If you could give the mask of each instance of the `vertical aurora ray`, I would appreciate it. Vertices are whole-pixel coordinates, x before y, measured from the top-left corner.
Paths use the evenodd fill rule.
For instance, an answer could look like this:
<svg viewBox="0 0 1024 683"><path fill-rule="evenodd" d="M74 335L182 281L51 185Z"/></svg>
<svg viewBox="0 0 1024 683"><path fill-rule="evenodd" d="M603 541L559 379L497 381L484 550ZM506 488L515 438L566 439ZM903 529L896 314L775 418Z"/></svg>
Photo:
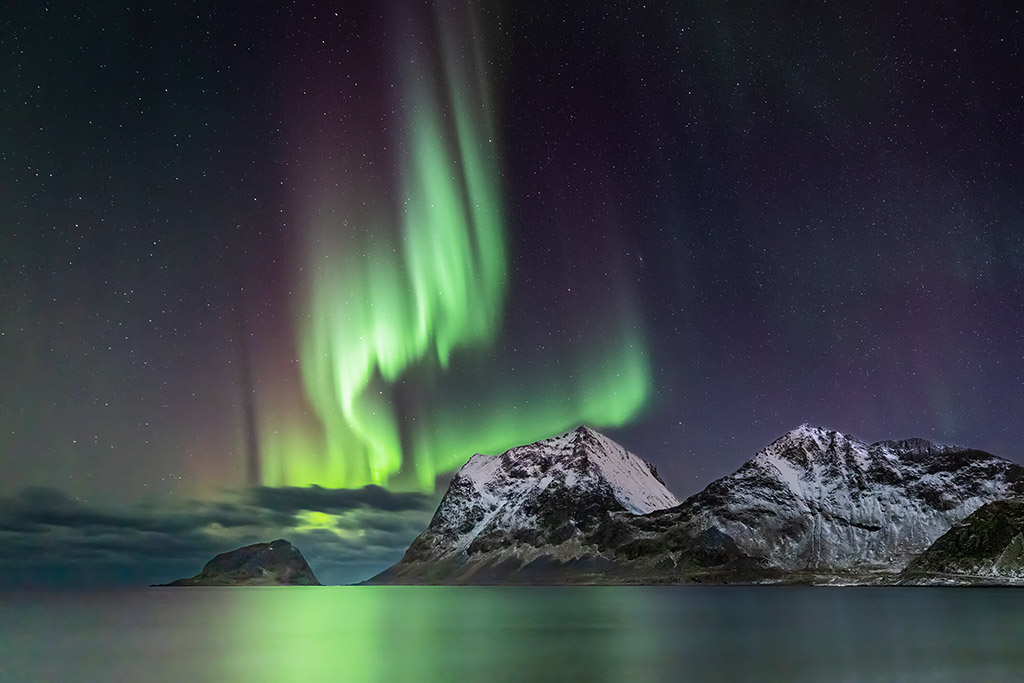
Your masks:
<svg viewBox="0 0 1024 683"><path fill-rule="evenodd" d="M341 177L349 187L311 210L303 272L305 304L296 317L298 365L309 411L271 412L261 423L264 484L356 487L368 484L432 491L436 475L455 469L474 451L496 451L585 422L604 427L621 425L638 412L648 398L650 375L643 336L629 317L609 322L568 352L572 359L550 358L524 367L495 343L501 329L509 284L509 251L497 141L480 34L468 10L439 17L431 40L406 40L398 47L399 127L393 188L371 175Z"/></svg>

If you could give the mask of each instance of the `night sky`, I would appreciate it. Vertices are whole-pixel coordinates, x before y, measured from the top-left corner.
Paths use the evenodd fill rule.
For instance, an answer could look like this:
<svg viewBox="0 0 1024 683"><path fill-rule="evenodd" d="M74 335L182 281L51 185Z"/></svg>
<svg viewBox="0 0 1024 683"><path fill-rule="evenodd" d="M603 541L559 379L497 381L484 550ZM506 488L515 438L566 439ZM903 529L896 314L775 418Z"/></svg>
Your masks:
<svg viewBox="0 0 1024 683"><path fill-rule="evenodd" d="M804 421L874 440L915 436L972 446L1024 463L1024 73L1022 16L1013 3L722 3L712 2L484 3L397 1L368 3L24 3L0 16L0 531L7 576L64 581L86 566L92 579L163 580L195 572L209 554L283 530L332 580L355 580L395 559L429 518L445 476L476 452L495 452L589 423L652 462L680 498L732 471L773 439ZM43 554L56 539L77 549L71 566Z"/></svg>

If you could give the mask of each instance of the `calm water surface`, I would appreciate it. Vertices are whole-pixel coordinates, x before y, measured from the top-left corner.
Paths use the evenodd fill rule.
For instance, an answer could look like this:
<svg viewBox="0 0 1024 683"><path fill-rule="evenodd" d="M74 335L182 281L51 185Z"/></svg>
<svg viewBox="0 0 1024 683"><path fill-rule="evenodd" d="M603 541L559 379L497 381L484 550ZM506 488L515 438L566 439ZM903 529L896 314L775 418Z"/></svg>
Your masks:
<svg viewBox="0 0 1024 683"><path fill-rule="evenodd" d="M1024 681L1024 591L1009 589L908 589L757 587L331 587L323 588L183 588L113 592L0 594L0 681L303 681L820 681Z"/></svg>

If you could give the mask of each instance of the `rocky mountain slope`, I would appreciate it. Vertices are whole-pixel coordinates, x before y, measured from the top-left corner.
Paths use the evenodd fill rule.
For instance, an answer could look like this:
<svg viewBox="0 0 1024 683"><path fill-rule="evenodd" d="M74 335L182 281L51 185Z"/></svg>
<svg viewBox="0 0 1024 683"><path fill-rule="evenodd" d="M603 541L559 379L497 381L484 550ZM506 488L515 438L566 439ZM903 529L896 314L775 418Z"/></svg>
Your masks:
<svg viewBox="0 0 1024 683"><path fill-rule="evenodd" d="M770 566L781 571L898 571L948 529L986 503L1024 493L1024 467L981 451L933 444L921 439L867 443L834 431L803 425L773 442L734 473L716 481L678 507L659 514L693 533L713 526L731 537L745 554L766 558Z"/></svg>
<svg viewBox="0 0 1024 683"><path fill-rule="evenodd" d="M371 581L376 583L407 582L483 582L506 579L513 572L522 577L551 577L552 571L574 566L574 571L607 571L607 559L596 552L594 537L602 533L612 515L634 516L677 505L679 501L669 492L653 467L598 432L582 426L577 430L532 444L514 448L499 456L476 455L455 475L427 530L413 542L401 562Z"/></svg>
<svg viewBox="0 0 1024 683"><path fill-rule="evenodd" d="M170 586L218 586L321 585L299 550L283 538L269 543L255 544L217 555L205 565L202 571L194 577L177 580L165 585Z"/></svg>
<svg viewBox="0 0 1024 683"><path fill-rule="evenodd" d="M903 584L931 584L1024 583L1024 499L1018 498L987 503L944 534L907 566L901 576Z"/></svg>

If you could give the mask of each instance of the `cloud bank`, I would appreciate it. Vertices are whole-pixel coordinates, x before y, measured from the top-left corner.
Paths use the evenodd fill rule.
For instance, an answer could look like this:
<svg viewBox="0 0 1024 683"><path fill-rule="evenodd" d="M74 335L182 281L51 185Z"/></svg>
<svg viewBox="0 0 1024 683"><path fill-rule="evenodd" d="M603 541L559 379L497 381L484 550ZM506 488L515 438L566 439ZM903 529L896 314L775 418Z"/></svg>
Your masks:
<svg viewBox="0 0 1024 683"><path fill-rule="evenodd" d="M208 500L146 502L120 509L83 502L51 489L27 489L10 498L0 499L0 587L147 585L195 575L213 555L247 544L285 538L300 549L323 584L361 581L397 561L413 538L427 526L437 502L436 497L415 493L392 493L372 485L360 489L278 488L259 487L242 491L227 492Z"/></svg>

